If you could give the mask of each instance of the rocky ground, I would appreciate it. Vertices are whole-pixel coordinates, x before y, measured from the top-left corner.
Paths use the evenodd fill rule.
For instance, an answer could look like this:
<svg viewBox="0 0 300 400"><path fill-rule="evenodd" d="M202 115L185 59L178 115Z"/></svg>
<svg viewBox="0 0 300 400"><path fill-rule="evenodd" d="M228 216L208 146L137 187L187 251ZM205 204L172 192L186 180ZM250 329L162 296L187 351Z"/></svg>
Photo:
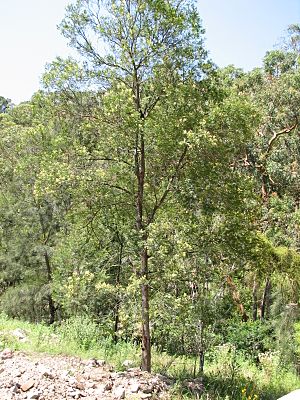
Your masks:
<svg viewBox="0 0 300 400"><path fill-rule="evenodd" d="M32 399L45 400L76 399L90 400L127 399L135 400L146 399L168 399L168 389L171 382L162 375L152 375L135 368L129 368L123 372L115 372L102 360L83 360L77 357L53 356L20 352L14 352L8 348L0 352L0 400L7 400Z"/></svg>

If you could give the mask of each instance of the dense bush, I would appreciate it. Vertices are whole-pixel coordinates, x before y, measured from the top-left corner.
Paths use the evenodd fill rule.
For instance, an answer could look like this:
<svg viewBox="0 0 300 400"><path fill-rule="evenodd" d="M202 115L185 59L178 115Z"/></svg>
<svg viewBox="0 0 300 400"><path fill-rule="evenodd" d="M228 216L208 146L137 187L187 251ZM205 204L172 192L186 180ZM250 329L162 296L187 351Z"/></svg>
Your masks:
<svg viewBox="0 0 300 400"><path fill-rule="evenodd" d="M245 354L249 355L252 359L257 360L260 353L263 353L271 349L274 349L275 343L275 337L274 328L271 322L267 321L247 321L249 322L232 323L228 326L227 331L226 340L235 346L237 350L243 351Z"/></svg>

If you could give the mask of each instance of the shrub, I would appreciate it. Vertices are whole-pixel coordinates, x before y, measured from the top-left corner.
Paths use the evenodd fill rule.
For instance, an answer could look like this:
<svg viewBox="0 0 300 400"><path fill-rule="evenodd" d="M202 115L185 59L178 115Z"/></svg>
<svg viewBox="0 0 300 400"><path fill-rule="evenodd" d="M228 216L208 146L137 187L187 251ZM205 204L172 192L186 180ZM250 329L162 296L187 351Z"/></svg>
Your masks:
<svg viewBox="0 0 300 400"><path fill-rule="evenodd" d="M67 341L82 350L89 350L95 348L99 343L101 335L100 330L97 324L90 318L86 316L74 316L62 323L58 328L58 332L64 341Z"/></svg>

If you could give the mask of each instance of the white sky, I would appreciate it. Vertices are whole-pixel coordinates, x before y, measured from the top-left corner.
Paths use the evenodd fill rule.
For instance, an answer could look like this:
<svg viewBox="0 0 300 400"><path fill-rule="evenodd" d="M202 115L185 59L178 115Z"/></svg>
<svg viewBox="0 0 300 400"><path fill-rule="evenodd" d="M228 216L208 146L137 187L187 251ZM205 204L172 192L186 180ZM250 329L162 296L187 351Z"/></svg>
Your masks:
<svg viewBox="0 0 300 400"><path fill-rule="evenodd" d="M51 61L57 56L68 56L71 52L64 38L60 34L56 27L63 18L65 6L69 3L69 0L0 0L0 49L1 53L0 72L0 95L10 98L15 103L30 99L31 95L40 87L39 83L46 63ZM300 0L198 0L199 10L206 32L206 46L210 53L211 58L220 66L232 64L247 70L260 65L265 52L272 49L274 44L280 39L289 24L300 22Z"/></svg>

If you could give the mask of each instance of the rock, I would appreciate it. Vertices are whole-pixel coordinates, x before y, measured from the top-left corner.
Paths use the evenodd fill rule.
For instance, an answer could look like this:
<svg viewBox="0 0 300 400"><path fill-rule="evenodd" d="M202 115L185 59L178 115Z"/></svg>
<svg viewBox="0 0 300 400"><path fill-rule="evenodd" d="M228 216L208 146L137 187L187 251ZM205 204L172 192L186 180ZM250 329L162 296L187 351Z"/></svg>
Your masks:
<svg viewBox="0 0 300 400"><path fill-rule="evenodd" d="M1 354L2 361L3 360L9 359L13 357L13 351L11 349L7 348L3 350Z"/></svg>
<svg viewBox="0 0 300 400"><path fill-rule="evenodd" d="M12 392L14 393L18 393L20 391L20 387L21 385L17 383L13 386Z"/></svg>
<svg viewBox="0 0 300 400"><path fill-rule="evenodd" d="M112 390L113 386L113 383L110 381L106 382L106 383L104 387L104 391L108 391Z"/></svg>
<svg viewBox="0 0 300 400"><path fill-rule="evenodd" d="M35 381L32 379L29 380L23 384L21 385L21 389L24 393L25 392L29 390L35 385Z"/></svg>
<svg viewBox="0 0 300 400"><path fill-rule="evenodd" d="M142 392L148 394L153 393L155 388L153 384L149 383L144 385L141 388Z"/></svg>
<svg viewBox="0 0 300 400"><path fill-rule="evenodd" d="M79 382L85 382L85 380L84 376L80 375L81 374L76 374L75 377L78 383Z"/></svg>
<svg viewBox="0 0 300 400"><path fill-rule="evenodd" d="M76 387L76 388L80 390L84 390L85 388L85 384L82 382L77 382Z"/></svg>
<svg viewBox="0 0 300 400"><path fill-rule="evenodd" d="M89 389L93 389L97 388L97 384L94 382L87 381L86 384L86 388Z"/></svg>
<svg viewBox="0 0 300 400"><path fill-rule="evenodd" d="M143 392L140 396L140 399L150 399L152 396L152 394L144 393Z"/></svg>
<svg viewBox="0 0 300 400"><path fill-rule="evenodd" d="M101 367L105 366L106 365L106 361L101 359L97 360L96 361L98 366Z"/></svg>
<svg viewBox="0 0 300 400"><path fill-rule="evenodd" d="M86 361L86 365L90 367L96 367L98 366L97 361L97 360L93 358L94 359L90 359Z"/></svg>
<svg viewBox="0 0 300 400"><path fill-rule="evenodd" d="M79 393L78 391L69 391L68 394L70 397L76 398Z"/></svg>
<svg viewBox="0 0 300 400"><path fill-rule="evenodd" d="M54 379L54 375L53 375L51 370L43 365L37 364L38 368L38 372L40 373L42 379L44 376L45 378Z"/></svg>
<svg viewBox="0 0 300 400"><path fill-rule="evenodd" d="M116 400L120 400L125 398L125 391L124 387L120 386L119 386L115 388L113 392L113 396L114 396Z"/></svg>
<svg viewBox="0 0 300 400"><path fill-rule="evenodd" d="M278 400L299 400L300 398L300 389L298 389L296 390L291 392L284 396L279 398Z"/></svg>
<svg viewBox="0 0 300 400"><path fill-rule="evenodd" d="M131 393L136 393L138 392L140 388L140 384L138 383L134 383L132 384L131 384L129 389Z"/></svg>
<svg viewBox="0 0 300 400"><path fill-rule="evenodd" d="M27 395L27 399L33 399L31 400L36 399L40 399L41 393L37 391L33 391L33 392Z"/></svg>

